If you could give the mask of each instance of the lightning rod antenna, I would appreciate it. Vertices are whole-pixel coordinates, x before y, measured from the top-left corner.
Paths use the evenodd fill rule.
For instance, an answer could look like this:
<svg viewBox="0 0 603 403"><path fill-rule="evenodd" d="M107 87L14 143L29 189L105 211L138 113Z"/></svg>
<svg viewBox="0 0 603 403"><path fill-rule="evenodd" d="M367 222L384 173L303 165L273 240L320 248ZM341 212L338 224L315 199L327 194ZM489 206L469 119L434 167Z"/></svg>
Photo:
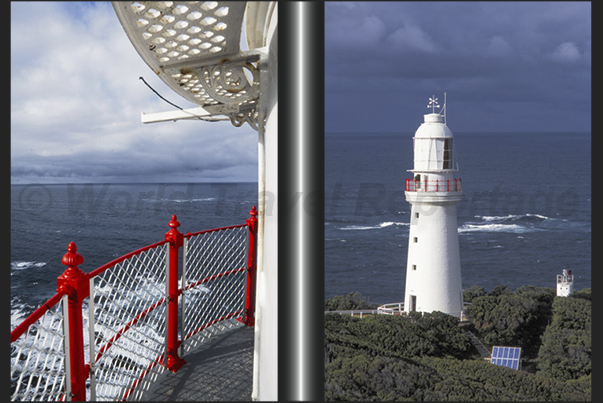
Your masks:
<svg viewBox="0 0 603 403"><path fill-rule="evenodd" d="M446 118L447 112L447 108L446 110L447 105L446 100L446 92L444 92L444 109L443 107L444 115L444 123L447 124Z"/></svg>

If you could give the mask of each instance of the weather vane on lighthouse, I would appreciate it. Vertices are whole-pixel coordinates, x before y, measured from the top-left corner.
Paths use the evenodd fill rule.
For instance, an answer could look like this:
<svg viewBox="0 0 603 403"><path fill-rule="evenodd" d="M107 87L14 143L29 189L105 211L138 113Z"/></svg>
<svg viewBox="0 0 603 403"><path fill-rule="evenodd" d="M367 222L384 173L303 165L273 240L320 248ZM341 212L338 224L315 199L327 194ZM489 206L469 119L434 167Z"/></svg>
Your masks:
<svg viewBox="0 0 603 403"><path fill-rule="evenodd" d="M427 108L432 108L432 113L435 113L435 108L439 108L440 106L437 101L439 99L434 96L433 94L433 96L429 98L429 103L427 106Z"/></svg>

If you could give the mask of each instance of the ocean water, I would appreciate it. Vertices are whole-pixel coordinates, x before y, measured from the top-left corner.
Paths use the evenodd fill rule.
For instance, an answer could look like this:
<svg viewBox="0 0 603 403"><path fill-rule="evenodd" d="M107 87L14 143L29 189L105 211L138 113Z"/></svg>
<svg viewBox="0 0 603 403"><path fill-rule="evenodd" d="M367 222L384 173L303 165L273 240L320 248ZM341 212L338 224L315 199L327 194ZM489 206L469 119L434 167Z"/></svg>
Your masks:
<svg viewBox="0 0 603 403"><path fill-rule="evenodd" d="M591 287L591 138L589 133L455 133L455 152L464 193L462 201L457 205L462 277L464 288L476 284L489 290L503 283L514 289L524 285L555 287L556 277L564 269L573 270L576 290ZM257 183L207 184L101 184L11 185L11 324L15 326L56 292L56 279L66 268L60 263L70 241L74 241L85 260L80 269L88 272L128 252L163 239L172 214L176 214L183 233L243 223L249 217L248 212L257 202ZM403 301L409 228L410 208L404 197L404 184L412 165L412 133L367 134L325 134L325 298L357 291L378 303Z"/></svg>
<svg viewBox="0 0 603 403"><path fill-rule="evenodd" d="M16 326L34 310L56 293L57 278L66 268L61 262L62 256L66 253L69 242L76 242L78 252L84 257L84 263L78 266L85 272L89 272L110 261L127 253L152 243L163 240L172 214L176 214L181 225L178 230L185 233L245 223L252 206L257 205L257 183L236 183L214 184L201 183L179 184L99 184L28 185L11 185L11 265L10 278L11 300L11 325Z"/></svg>
<svg viewBox="0 0 603 403"><path fill-rule="evenodd" d="M564 269L573 270L575 290L591 287L591 133L463 133L453 131L455 152L459 170L455 176L462 179L463 199L457 206L462 278L463 288L476 284L489 290L502 283L513 289L525 285L556 287L556 276ZM325 298L358 291L375 303L402 302L404 295L410 214L410 206L404 198L405 178L411 178L413 162L412 133L364 134L327 133L325 137Z"/></svg>

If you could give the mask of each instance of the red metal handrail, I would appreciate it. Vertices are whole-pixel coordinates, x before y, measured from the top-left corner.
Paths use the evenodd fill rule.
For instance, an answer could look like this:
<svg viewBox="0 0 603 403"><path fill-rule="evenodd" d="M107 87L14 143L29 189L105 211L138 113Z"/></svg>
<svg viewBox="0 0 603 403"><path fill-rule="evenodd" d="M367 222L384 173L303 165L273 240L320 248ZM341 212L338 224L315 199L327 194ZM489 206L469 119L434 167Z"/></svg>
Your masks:
<svg viewBox="0 0 603 403"><path fill-rule="evenodd" d="M246 308L213 320L199 327L182 338L185 339L202 330L218 322L240 314L244 312L245 316L240 321L249 327L254 325L256 255L257 213L255 205L250 212L251 217L243 224L183 234L176 229L180 226L174 214L169 224L171 228L165 235L165 239L126 254L103 265L89 273L82 272L76 265L83 263L83 257L78 253L73 242L69 244L68 253L63 256L63 263L69 267L58 279L57 293L30 315L11 332L11 343L17 340L23 334L50 309L58 303L65 294L69 296L68 312L70 325L70 334L69 345L71 358L66 357L71 363L71 379L65 381L71 384L71 400L86 401L85 382L90 375L90 363L84 365L82 313L82 301L89 296L90 279L100 274L122 262L146 251L170 243L169 259L167 368L175 372L184 364L177 351L181 342L178 338L178 298L182 292L178 284L178 250L183 244L183 239L202 234L235 228L248 227L250 232L250 238L247 267L216 274L188 285L185 289L189 289L202 283L218 278L247 270ZM140 320L165 302L165 298L161 298L126 324L109 340L99 350L94 359L96 363L102 356L123 334ZM126 393L126 399L150 370L162 361L163 353L149 365Z"/></svg>
<svg viewBox="0 0 603 403"><path fill-rule="evenodd" d="M88 274L89 278L97 276L101 274L108 269L132 257L154 248L165 244L169 242L168 240L164 240L146 246L136 250L128 253L109 262L103 265L89 273Z"/></svg>
<svg viewBox="0 0 603 403"><path fill-rule="evenodd" d="M226 276L242 272L243 271L247 269L245 268L241 268L233 270L213 275L208 277L191 283L187 285L184 289L184 290L188 290L193 288L197 286L217 279Z"/></svg>
<svg viewBox="0 0 603 403"><path fill-rule="evenodd" d="M193 330L186 334L183 338L183 340L186 340L198 333L206 328L219 322L223 320L225 320L242 313L242 310L237 310L239 311L232 312L219 318L217 318L213 320L208 323L203 325L198 328Z"/></svg>
<svg viewBox="0 0 603 403"><path fill-rule="evenodd" d="M218 231L230 229L239 228L247 226L249 224L242 224L238 225L235 225L212 229L199 231L193 233L189 232L183 236L185 237L183 238L189 238L195 236Z"/></svg>
<svg viewBox="0 0 603 403"><path fill-rule="evenodd" d="M458 192L462 191L462 183L460 178L450 179L423 180L409 179L407 177L405 184L405 190L409 192L417 192L421 191L426 192Z"/></svg>
<svg viewBox="0 0 603 403"><path fill-rule="evenodd" d="M17 340L21 335L27 331L29 327L43 316L46 312L57 304L66 293L64 290L60 290L60 291L50 298L47 302L42 305L31 314L20 324L16 328L11 331L11 343Z"/></svg>

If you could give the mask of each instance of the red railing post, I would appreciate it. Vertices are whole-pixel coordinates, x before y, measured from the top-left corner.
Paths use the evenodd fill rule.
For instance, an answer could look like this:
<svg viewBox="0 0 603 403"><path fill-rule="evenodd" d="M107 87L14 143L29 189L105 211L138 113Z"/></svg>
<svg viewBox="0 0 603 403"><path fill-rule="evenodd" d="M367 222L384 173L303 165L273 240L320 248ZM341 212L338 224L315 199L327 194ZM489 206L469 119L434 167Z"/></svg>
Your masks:
<svg viewBox="0 0 603 403"><path fill-rule="evenodd" d="M257 211L254 205L249 213L252 216L246 220L249 231L249 249L247 269L247 280L246 297L245 316L243 320L243 323L248 326L254 326L255 322L254 318L255 314L256 287L257 251Z"/></svg>
<svg viewBox="0 0 603 403"><path fill-rule="evenodd" d="M439 179L437 179L436 182L436 192L439 192Z"/></svg>
<svg viewBox="0 0 603 403"><path fill-rule="evenodd" d="M424 191L427 191L427 179L425 179L425 186Z"/></svg>
<svg viewBox="0 0 603 403"><path fill-rule="evenodd" d="M178 350L180 343L178 339L178 300L180 293L178 286L178 252L180 247L183 246L183 234L176 229L181 225L177 220L176 215L172 215L171 220L168 225L172 228L165 234L165 239L169 241L169 260L168 283L168 315L167 356L167 367L170 371L175 372L187 362L178 356Z"/></svg>
<svg viewBox="0 0 603 403"><path fill-rule="evenodd" d="M71 384L71 394L70 399L73 401L86 401L86 385L85 387L86 374L84 360L83 323L82 318L82 301L89 296L89 280L88 275L80 270L77 266L85 261L77 251L76 243L72 242L68 244L68 252L62 257L62 263L69 267L57 279L57 291L64 291L68 297L68 314L69 328L68 332L69 342L69 357L66 357L70 364L70 380L65 380Z"/></svg>

